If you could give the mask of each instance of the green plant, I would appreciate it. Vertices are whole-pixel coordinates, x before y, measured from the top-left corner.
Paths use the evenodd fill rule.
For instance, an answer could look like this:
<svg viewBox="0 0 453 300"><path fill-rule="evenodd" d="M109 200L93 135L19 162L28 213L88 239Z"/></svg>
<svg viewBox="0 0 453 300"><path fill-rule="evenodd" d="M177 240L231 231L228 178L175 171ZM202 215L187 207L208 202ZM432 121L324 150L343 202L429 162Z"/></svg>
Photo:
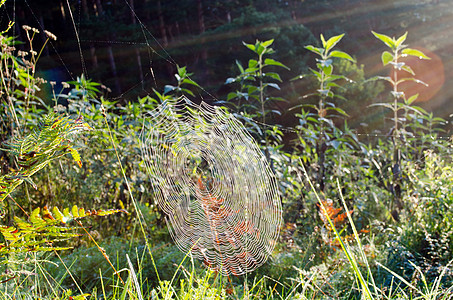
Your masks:
<svg viewBox="0 0 453 300"><path fill-rule="evenodd" d="M377 77L390 83L392 88L391 94L393 98L393 103L377 103L372 105L382 106L390 109L393 113L392 142L393 143L392 174L391 190L394 196L390 206L393 211L394 218L398 219L398 212L402 207L401 198L402 180L401 153L404 146L402 143L408 135L407 124L409 117L413 118L417 115L425 115L428 113L412 104L418 99L418 94L410 96L407 95L399 89L399 85L408 81L414 81L421 84L426 84L419 80L408 76L401 78L399 76L402 70L405 74L416 75L411 67L404 62L404 57L410 56L414 56L420 59L430 59L422 51L408 47L404 43L407 37L407 32L398 38L392 37L374 32L372 32L374 36L385 44L391 51L384 51L381 56L383 65L392 65L392 69L391 76L381 77ZM396 209L393 207L396 203Z"/></svg>
<svg viewBox="0 0 453 300"><path fill-rule="evenodd" d="M239 118L245 120L247 129L257 137L265 148L265 153L269 159L269 137L273 138L276 142L281 142L281 132L277 126L266 126L266 119L270 113L281 114L278 110L271 109L272 102L277 101L284 101L281 97L272 96L268 89L269 88L280 90L279 83L283 81L277 72L273 72L272 68L278 67L288 69L288 67L273 59L265 57L275 52L271 47L274 40L261 41L257 40L254 44L242 43L255 54L257 59L250 59L245 69L240 62L236 60L236 64L240 72L238 76L226 79L226 84L239 83L240 89L234 92L228 93L227 100L230 104L234 100L238 101L235 107L244 115L234 114ZM249 118L262 123L261 127Z"/></svg>
<svg viewBox="0 0 453 300"><path fill-rule="evenodd" d="M325 188L326 174L326 154L329 148L338 151L340 146L344 146L351 147L351 141L353 144L358 140L345 122L344 131L337 127L335 123L335 118L347 116L346 112L337 106L333 100L335 98L344 98L334 93L334 88L341 88L337 82L341 80L349 80L343 75L338 75L333 73L333 59L336 58L348 60L354 62L354 59L348 54L342 51L333 49L341 40L345 34L332 37L326 41L321 33L322 48L311 45L306 46L306 49L318 55L316 59L316 69L310 69L311 73L298 76L294 79L300 79L307 76L314 77L317 84L317 88L316 92L304 96L304 98L314 96L318 99L318 105L309 105L305 104L299 105L315 111L315 113L302 109L300 114L295 114L299 119L299 124L297 128L299 131L299 137L298 141L305 152L307 152L317 157L317 177L316 181L322 192ZM304 159L307 164L307 159Z"/></svg>

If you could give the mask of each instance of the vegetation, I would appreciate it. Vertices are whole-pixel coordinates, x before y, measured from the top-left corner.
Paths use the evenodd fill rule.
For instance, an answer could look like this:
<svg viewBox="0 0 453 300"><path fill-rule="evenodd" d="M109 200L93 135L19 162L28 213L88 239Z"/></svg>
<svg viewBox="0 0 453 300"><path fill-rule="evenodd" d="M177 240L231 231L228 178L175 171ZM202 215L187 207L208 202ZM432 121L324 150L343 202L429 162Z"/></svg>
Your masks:
<svg viewBox="0 0 453 300"><path fill-rule="evenodd" d="M44 32L44 42L37 41L42 31L25 25L18 40L12 33L15 25L11 23L0 36L1 55L0 188L0 299L380 299L450 299L453 293L452 251L453 225L453 192L452 145L442 119L418 106L418 96L400 88L406 81L424 85L409 58L429 60L423 50L409 47L406 41L411 32L395 37L373 31L368 33L389 48L376 57L391 71L388 76L366 77L362 66L357 66L355 57L363 48L348 45L348 34L320 34L319 42L307 28L294 24L285 29L263 26L258 39L252 43L232 37L221 43L246 49L235 57L225 55L217 71L205 56L205 74L192 74L189 67L176 66L175 81L164 85L156 71L153 91L133 101L110 97L111 89L86 77L86 69L76 79L65 82L47 81L39 76L40 63L50 42L57 39L51 32ZM210 73L220 74L225 94L215 95L216 103L241 121L263 151L276 177L283 206L284 223L272 259L255 271L244 276L225 277L210 270L188 253L180 253L166 229L165 215L157 207L140 150L139 134L150 111L165 100L186 96L195 101L207 89L220 83L215 78L207 79ZM287 8L265 1L244 1L251 5L235 5L236 1L196 1L210 8L200 11L197 28L186 27L186 33L197 34L202 43L208 43L210 37L251 22L262 24L285 15ZM170 1L157 1L164 18L155 20L161 43L168 46L187 15L185 10L169 15ZM81 7L85 18L82 29L91 33L113 9L101 0L94 15L91 6ZM362 114L361 122L366 122L372 113L357 111L359 101L368 103L368 110L379 110L382 121L370 121L386 135L361 125L351 125L351 117ZM230 23L214 24L214 14L224 9L233 15ZM312 12L331 8L327 1L306 2ZM302 4L297 1L287 1L296 17ZM295 41L294 35L304 36L297 47L279 48ZM266 5L277 6L275 14L266 14ZM112 88L121 90L123 82L111 80ZM300 53L301 60L294 64L290 60ZM294 120L293 124L278 124L285 119ZM152 5L147 1L140 1L136 5ZM180 1L181 7L187 6L189 1ZM39 92L46 89L52 91L47 95ZM111 32L110 40L120 38ZM125 15L121 11L112 20Z"/></svg>

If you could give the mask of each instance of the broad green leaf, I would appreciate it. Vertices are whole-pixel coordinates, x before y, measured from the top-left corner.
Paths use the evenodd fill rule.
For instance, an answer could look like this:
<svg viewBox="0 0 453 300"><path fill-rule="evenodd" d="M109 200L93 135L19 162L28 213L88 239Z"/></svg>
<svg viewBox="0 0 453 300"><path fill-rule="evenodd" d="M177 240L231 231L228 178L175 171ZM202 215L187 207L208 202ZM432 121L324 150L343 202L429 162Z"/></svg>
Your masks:
<svg viewBox="0 0 453 300"><path fill-rule="evenodd" d="M355 62L355 60L348 54L342 51L334 50L328 55L331 57L343 58L348 60L352 62Z"/></svg>
<svg viewBox="0 0 453 300"><path fill-rule="evenodd" d="M282 82L280 75L277 73L272 72L268 72L264 74L264 75L272 78L280 82Z"/></svg>
<svg viewBox="0 0 453 300"><path fill-rule="evenodd" d="M257 66L258 62L258 61L254 59L250 59L248 64L248 68L253 68Z"/></svg>
<svg viewBox="0 0 453 300"><path fill-rule="evenodd" d="M280 86L278 84L274 83L267 83L266 85L274 88L278 90L280 90Z"/></svg>
<svg viewBox="0 0 453 300"><path fill-rule="evenodd" d="M237 93L233 92L230 92L227 96L227 101L231 101L230 100L235 98L237 97Z"/></svg>
<svg viewBox="0 0 453 300"><path fill-rule="evenodd" d="M407 65L404 65L400 68L403 70L411 74L411 75L415 75L415 73L412 69L412 68Z"/></svg>
<svg viewBox="0 0 453 300"><path fill-rule="evenodd" d="M327 75L331 75L333 71L333 66L331 65L327 66L326 66L322 68L323 72Z"/></svg>
<svg viewBox="0 0 453 300"><path fill-rule="evenodd" d="M272 65L279 66L285 68L289 70L289 67L288 67L281 63L273 59L267 58L266 58L264 62L267 65Z"/></svg>
<svg viewBox="0 0 453 300"><path fill-rule="evenodd" d="M194 96L194 93L191 91L187 89L183 88L182 87L181 92L182 92L192 96Z"/></svg>
<svg viewBox="0 0 453 300"><path fill-rule="evenodd" d="M250 95L254 93L254 92L258 90L258 87L254 86L249 86L247 90L247 93Z"/></svg>
<svg viewBox="0 0 453 300"><path fill-rule="evenodd" d="M338 107L329 107L325 109L328 110L332 110L337 112L341 114L341 115L348 116L348 114L342 109Z"/></svg>
<svg viewBox="0 0 453 300"><path fill-rule="evenodd" d="M306 49L315 53L319 55L322 55L324 51L324 49L315 47L311 45L307 45L309 46L305 46Z"/></svg>
<svg viewBox="0 0 453 300"><path fill-rule="evenodd" d="M263 47L267 48L268 47L274 42L274 39L270 39L272 40L268 40L261 43Z"/></svg>
<svg viewBox="0 0 453 300"><path fill-rule="evenodd" d="M255 45L251 44L250 44L243 42L243 45L250 49L251 50L255 52L256 52L256 48Z"/></svg>
<svg viewBox="0 0 453 300"><path fill-rule="evenodd" d="M410 97L406 100L406 104L410 105L418 98L419 94L418 93Z"/></svg>
<svg viewBox="0 0 453 300"><path fill-rule="evenodd" d="M255 52L259 55L263 54L263 52L267 49L261 44L257 44L256 49L256 51Z"/></svg>
<svg viewBox="0 0 453 300"><path fill-rule="evenodd" d="M339 35L332 37L326 42L326 46L324 48L326 49L326 53L327 52L331 49L342 39L345 34L340 34L342 35Z"/></svg>
<svg viewBox="0 0 453 300"><path fill-rule="evenodd" d="M381 59L384 66L391 62L393 60L393 56L390 52L386 51L384 51L381 56Z"/></svg>
<svg viewBox="0 0 453 300"><path fill-rule="evenodd" d="M310 68L310 71L314 74L315 74L318 79L321 79L322 77L321 73L315 70Z"/></svg>
<svg viewBox="0 0 453 300"><path fill-rule="evenodd" d="M340 86L334 82L328 82L326 85L326 87L332 88L333 87L339 88L342 86Z"/></svg>
<svg viewBox="0 0 453 300"><path fill-rule="evenodd" d="M186 76L187 74L186 67L184 66L185 67L181 67L177 66L177 70L179 75L181 78Z"/></svg>
<svg viewBox="0 0 453 300"><path fill-rule="evenodd" d="M405 40L406 40L408 32L406 30L405 34L404 34L396 40L396 46L399 47L400 47Z"/></svg>
<svg viewBox="0 0 453 300"><path fill-rule="evenodd" d="M182 83L187 84L194 85L192 86L200 87L196 82L188 78L185 78L182 82Z"/></svg>
<svg viewBox="0 0 453 300"><path fill-rule="evenodd" d="M402 56L414 56L419 58L420 59L425 59L430 60L431 58L425 55L422 51L415 49L409 48L405 48L407 49L403 49L401 53L404 55Z"/></svg>
<svg viewBox="0 0 453 300"><path fill-rule="evenodd" d="M377 32L372 31L373 35L377 38L383 42L389 47L393 49L396 49L396 45L394 40L388 36L383 34L375 33Z"/></svg>

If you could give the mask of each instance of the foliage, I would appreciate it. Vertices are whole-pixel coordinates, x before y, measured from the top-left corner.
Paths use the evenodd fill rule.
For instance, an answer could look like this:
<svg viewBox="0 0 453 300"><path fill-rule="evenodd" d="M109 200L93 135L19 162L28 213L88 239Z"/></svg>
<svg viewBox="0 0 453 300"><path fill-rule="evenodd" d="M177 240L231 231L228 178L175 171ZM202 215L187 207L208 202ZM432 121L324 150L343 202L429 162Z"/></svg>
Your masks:
<svg viewBox="0 0 453 300"><path fill-rule="evenodd" d="M238 76L226 79L226 84L239 83L241 88L234 92L228 93L227 101L237 100L236 109L242 112L245 118L254 119L265 125L270 113L280 114L279 110L271 109L273 101L284 101L281 97L270 96L269 88L280 90L279 83L283 81L277 72L273 72L272 68L278 67L290 69L275 59L264 57L274 53L274 51L271 46L275 40L269 40L262 42L257 40L255 44L242 43L249 49L255 53L257 59L250 59L245 69L240 62L236 60L236 64L240 72ZM266 128L261 128L248 122L249 131L259 138L267 147L269 142L267 136L274 138L276 142L280 141L279 134L275 127L273 131ZM237 114L237 117L244 118Z"/></svg>
<svg viewBox="0 0 453 300"><path fill-rule="evenodd" d="M130 101L108 97L110 89L82 75L64 85L60 92L53 91L55 85L36 77L36 63L44 59L45 47L34 53L38 32L26 27L28 53L18 53L16 40L2 35L0 138L12 156L1 150L1 196L5 205L0 250L6 282L1 283L0 298L103 299L233 298L302 299L324 298L347 299L353 298L384 299L410 298L447 299L451 293L452 199L451 141L442 136L443 119L416 106L417 97L402 94L398 87L400 80L413 80L404 56L425 56L417 50L404 46L406 35L396 38L374 33L390 49L380 56L384 65L393 67L390 76L379 78L391 84L392 104L384 101L382 81L366 80L363 66L356 65L352 56L335 48L343 38L342 29L350 20L337 19L339 25L329 30L330 39L322 38L317 45L308 29L292 20L279 27L272 24L289 16L289 9L300 15L302 2L222 1L202 1L207 31L202 34L197 26L183 26L183 20L196 11L185 0L177 3L186 9L171 14L175 1L161 1L168 43L175 42L177 23L183 34L196 35L207 49L206 68L217 66L198 77L187 71L195 69L195 63L187 67L176 66L173 82L168 83L159 60L156 64L153 94ZM172 244L163 214L157 209L141 159L137 135L151 110L162 101L185 95L199 101L200 87L192 78L224 77L232 62L214 63L235 56L238 74L228 79L217 104L225 105L242 120L254 137L260 141L278 181L284 208L284 226L272 260L246 278L223 278L203 269L200 262L191 260L190 253L182 253ZM96 33L96 40L117 30L122 34L108 40L128 41L126 35L139 26L108 28L111 24L130 19L129 11L118 9L118 2L101 2L105 12L96 17L92 7L81 17L82 31ZM351 121L351 115L361 115L366 123L370 114L376 115L376 102L393 113L391 140L384 136L357 135L355 129L369 135L379 124L377 117L367 128ZM392 218L390 205L395 193L395 144L401 158L398 165L401 170L399 223ZM349 32L344 48L355 55L372 48ZM308 13L339 7L328 1L305 1ZM242 44L255 55L251 59L238 50L241 43L229 44L232 40L240 41L245 36L259 40ZM96 226L88 217L117 213L124 209L135 213L96 220ZM213 37L248 27L247 35L226 35L219 44ZM297 128L273 125L293 116L297 123ZM292 110L284 112L285 105L292 105L296 97L300 109L295 117ZM308 73L304 72L309 52L317 57ZM170 53L185 52L184 61L195 61L184 46ZM141 9L151 3L136 0L140 18L146 18ZM43 97L39 90L51 86L53 97ZM312 94L299 97L300 90L314 85ZM302 71L304 81L287 81ZM103 65L94 76L112 72ZM130 58L118 70L131 69ZM110 18L110 25L97 28L101 21ZM78 234L82 219L86 235ZM231 13L231 23L226 22L223 13ZM159 19L155 18L151 25L159 28ZM375 103L368 111L363 111L368 103ZM298 82L307 83L302 89Z"/></svg>
<svg viewBox="0 0 453 300"><path fill-rule="evenodd" d="M7 151L16 156L17 160L18 171L8 173L0 177L0 201L3 201L17 186L26 181L36 188L36 186L30 177L43 168L53 160L69 153L81 168L82 165L80 155L74 147L73 149L73 144L69 138L82 130L92 129L87 124L81 121L81 119L73 120L66 117L57 117L56 115L50 114L42 119L33 133L28 135L24 138L14 137L5 144Z"/></svg>
<svg viewBox="0 0 453 300"><path fill-rule="evenodd" d="M355 61L350 55L342 51L332 49L342 40L344 34L331 37L327 42L321 33L321 39L322 47L316 47L312 45L306 46L306 49L317 54L316 63L316 69L310 69L311 73L298 76L294 79L301 79L307 76L314 78L317 83L316 91L303 97L315 96L318 101L318 105L304 104L298 105L303 107L300 113L295 115L299 118L298 133L298 142L303 152L309 153L315 157L316 162L306 156L302 157L305 164L316 164L315 168L318 169L316 182L322 192L325 188L328 159L329 152L345 151L348 148L354 148L358 141L356 136L349 128L346 122L342 130L335 123L335 118L342 118L347 116L346 112L337 106L333 100L336 97L341 99L342 97L334 93L334 89L339 88L338 80L351 80L342 75L333 74L333 59L336 58L344 60Z"/></svg>
<svg viewBox="0 0 453 300"><path fill-rule="evenodd" d="M394 196L395 201L391 203L391 209L394 209L393 214L394 218L399 219L398 212L402 207L401 198L401 188L403 172L401 162L403 154L402 146L411 147L407 145L401 145L401 140L404 143L411 134L410 130L412 122L418 123L418 116L426 116L427 112L412 104L418 99L418 94L410 96L407 95L399 89L399 85L405 82L410 81L426 85L427 84L413 77L408 77L408 74L415 76L415 74L411 67L404 62L404 57L410 56L414 56L420 59L430 59L422 51L408 47L404 43L407 37L407 32L398 38L392 37L374 32L372 32L374 36L384 43L393 52L385 51L381 54L381 59L384 66L390 64L393 68L391 76L383 77L377 77L390 83L392 87L391 94L393 98L393 104L383 103L375 103L374 106L382 106L390 109L393 113L393 127L391 128L393 144L392 175L392 180L389 184L390 189ZM404 71L402 79L399 71ZM396 203L396 209L393 207ZM412 125L417 127L417 124Z"/></svg>

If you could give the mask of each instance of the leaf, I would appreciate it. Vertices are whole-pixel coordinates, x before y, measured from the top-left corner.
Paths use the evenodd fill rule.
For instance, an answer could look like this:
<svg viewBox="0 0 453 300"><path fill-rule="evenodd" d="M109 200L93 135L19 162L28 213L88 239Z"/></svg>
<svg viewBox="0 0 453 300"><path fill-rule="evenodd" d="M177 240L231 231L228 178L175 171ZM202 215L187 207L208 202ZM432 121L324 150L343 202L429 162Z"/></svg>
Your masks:
<svg viewBox="0 0 453 300"><path fill-rule="evenodd" d="M240 62L237 60L236 61L236 65L237 65L239 69L241 74L245 73L244 72L244 69Z"/></svg>
<svg viewBox="0 0 453 300"><path fill-rule="evenodd" d="M412 68L407 65L404 65L400 68L403 70L411 74L411 75L415 75L415 73L412 69Z"/></svg>
<svg viewBox="0 0 453 300"><path fill-rule="evenodd" d="M330 108L326 108L326 110L332 110L337 112L344 116L348 117L349 115L342 109L338 107L328 107Z"/></svg>
<svg viewBox="0 0 453 300"><path fill-rule="evenodd" d="M374 103L368 106L369 107L380 106L388 108L392 110L394 110L394 108L392 104L388 103Z"/></svg>
<svg viewBox="0 0 453 300"><path fill-rule="evenodd" d="M230 100L235 98L237 97L237 93L233 92L230 92L227 96L227 101L231 101Z"/></svg>
<svg viewBox="0 0 453 300"><path fill-rule="evenodd" d="M268 47L274 42L274 39L270 39L272 40L268 40L261 43L263 47L267 48Z"/></svg>
<svg viewBox="0 0 453 300"><path fill-rule="evenodd" d="M375 33L377 32L372 31L373 35L377 38L383 42L389 47L392 49L396 49L396 45L394 40L388 36L383 34Z"/></svg>
<svg viewBox="0 0 453 300"><path fill-rule="evenodd" d="M331 75L333 71L333 67L332 65L328 65L330 66L323 67L322 70L326 75Z"/></svg>
<svg viewBox="0 0 453 300"><path fill-rule="evenodd" d="M268 73L264 73L264 75L272 78L280 82L282 82L280 75L278 73L270 72L266 72Z"/></svg>
<svg viewBox="0 0 453 300"><path fill-rule="evenodd" d="M321 32L320 37L322 44L323 48L326 48L326 41L322 33Z"/></svg>
<svg viewBox="0 0 453 300"><path fill-rule="evenodd" d="M426 87L430 86L428 84L418 79L414 78L403 78L399 80L398 80L397 84L399 84L406 81L413 81L420 84L425 85Z"/></svg>
<svg viewBox="0 0 453 300"><path fill-rule="evenodd" d="M394 57L393 56L390 52L386 51L384 51L381 56L381 59L384 66L388 64L392 61L393 61Z"/></svg>
<svg viewBox="0 0 453 300"><path fill-rule="evenodd" d="M273 59L267 58L266 58L264 62L267 65L272 65L279 66L285 68L289 70L289 67L288 67L281 63Z"/></svg>
<svg viewBox="0 0 453 300"><path fill-rule="evenodd" d="M80 155L77 150L71 147L67 149L71 150L70 151L72 158L73 156L74 162L75 160L80 168L82 167L81 159Z"/></svg>
<svg viewBox="0 0 453 300"><path fill-rule="evenodd" d="M198 87L200 87L196 82L188 78L184 78L186 79L183 79L182 83L184 84L188 84Z"/></svg>
<svg viewBox="0 0 453 300"><path fill-rule="evenodd" d="M274 88L278 90L280 90L280 86L278 84L274 83L267 83L266 85Z"/></svg>
<svg viewBox="0 0 453 300"><path fill-rule="evenodd" d="M321 73L315 70L310 68L310 71L314 74L315 74L318 79L321 79L322 77Z"/></svg>
<svg viewBox="0 0 453 300"><path fill-rule="evenodd" d="M326 43L325 48L327 53L330 49L331 49L342 39L345 34L341 34L330 38Z"/></svg>
<svg viewBox="0 0 453 300"><path fill-rule="evenodd" d="M248 68L254 68L258 65L258 61L254 59L250 59L248 63Z"/></svg>
<svg viewBox="0 0 453 300"><path fill-rule="evenodd" d="M256 52L256 49L255 45L251 44L250 44L243 42L244 47L245 46L249 49L255 52Z"/></svg>
<svg viewBox="0 0 453 300"><path fill-rule="evenodd" d="M408 32L406 30L405 34L404 34L400 37L398 38L396 42L395 42L397 47L400 47L405 40L406 40Z"/></svg>
<svg viewBox="0 0 453 300"><path fill-rule="evenodd" d="M406 100L406 104L410 105L418 98L419 94L418 93L410 97Z"/></svg>
<svg viewBox="0 0 453 300"><path fill-rule="evenodd" d="M333 50L329 55L331 57L343 58L348 60L352 62L355 62L355 60L348 54L342 51L337 50Z"/></svg>
<svg viewBox="0 0 453 300"><path fill-rule="evenodd" d="M375 76L373 77L366 80L365 79L365 83L368 82L376 81L379 80L383 80L387 81L393 85L394 83L394 81L390 78L392 77L386 76Z"/></svg>
<svg viewBox="0 0 453 300"><path fill-rule="evenodd" d="M419 58L420 59L425 59L430 60L431 58L425 55L422 51L415 49L409 48L405 48L407 49L404 49L400 52L404 55L402 56L414 56Z"/></svg>
<svg viewBox="0 0 453 300"><path fill-rule="evenodd" d="M311 45L307 45L309 46L305 46L306 49L315 53L319 55L322 55L324 51L325 50L321 48L317 48Z"/></svg>

